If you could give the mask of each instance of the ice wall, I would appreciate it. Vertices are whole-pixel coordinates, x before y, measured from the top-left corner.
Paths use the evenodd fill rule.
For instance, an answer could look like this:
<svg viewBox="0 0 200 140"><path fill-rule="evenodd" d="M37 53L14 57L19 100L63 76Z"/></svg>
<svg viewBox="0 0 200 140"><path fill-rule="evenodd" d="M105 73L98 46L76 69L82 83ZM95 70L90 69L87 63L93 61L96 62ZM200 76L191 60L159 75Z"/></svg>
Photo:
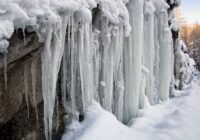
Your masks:
<svg viewBox="0 0 200 140"><path fill-rule="evenodd" d="M61 83L62 105L64 106L66 115L64 119L67 125L71 121L80 119L84 114L85 110L90 104L92 100L98 101L102 107L116 115L117 119L127 124L132 118L137 116L138 109L143 108L147 98L152 105L169 98L169 94L170 82L172 82L173 65L177 67L177 73L183 73L182 78L187 83L191 78L187 76L191 73L191 67L178 68L181 66L175 65L183 54L177 46L177 52L174 59L174 51L171 30L176 30L177 25L172 15L174 6L178 6L181 1L149 0L70 0L66 1L62 0L35 0L27 2L26 0L10 0L7 2L4 0L0 0L0 31L0 53L6 53L9 45L8 40L16 29L21 28L30 32L35 30L40 40L45 43L42 53L42 84L44 104L44 117L45 133L46 139L51 140L52 124L52 120L56 95L57 79L61 78ZM35 93L34 64L33 62L31 71L32 77L32 92ZM186 55L184 62L192 62Z"/></svg>
<svg viewBox="0 0 200 140"><path fill-rule="evenodd" d="M98 101L105 109L115 114L119 120L122 120L123 112L124 85L123 74L123 47L125 31L125 24L121 23L111 23L108 18L100 7L97 7L94 12L97 17L93 19L93 25L89 22L78 21L74 22L68 30L71 30L71 35L68 36L69 38L66 44L63 58L62 69L62 87L63 103L65 107L65 111L72 114L73 118L70 115L66 118L78 119L79 115L81 115L91 102L94 99ZM72 15L76 18L77 14Z"/></svg>

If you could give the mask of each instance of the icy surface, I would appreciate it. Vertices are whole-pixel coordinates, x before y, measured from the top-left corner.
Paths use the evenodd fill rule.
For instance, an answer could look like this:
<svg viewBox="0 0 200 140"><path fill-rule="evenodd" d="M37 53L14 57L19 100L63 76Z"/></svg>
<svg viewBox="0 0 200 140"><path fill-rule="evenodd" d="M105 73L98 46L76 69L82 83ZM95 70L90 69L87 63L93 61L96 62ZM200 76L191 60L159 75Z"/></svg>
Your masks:
<svg viewBox="0 0 200 140"><path fill-rule="evenodd" d="M132 124L128 127L118 122L114 116L108 112L104 110L95 102L90 106L86 113L86 117L85 121L81 123L77 122L74 122L66 129L66 133L63 135L62 140L86 140L90 139L101 140L109 140L113 139L118 140L130 140L134 138L142 140L153 140L157 139L162 140L169 140L173 139L182 140L186 140L190 139L194 140L198 140L200 136L200 132L199 127L200 123L199 119L200 115L199 105L200 107L200 96L199 92L200 86L195 83L193 83L182 91L175 91L175 98L166 102L153 106L148 106L139 112L138 118L132 119Z"/></svg>

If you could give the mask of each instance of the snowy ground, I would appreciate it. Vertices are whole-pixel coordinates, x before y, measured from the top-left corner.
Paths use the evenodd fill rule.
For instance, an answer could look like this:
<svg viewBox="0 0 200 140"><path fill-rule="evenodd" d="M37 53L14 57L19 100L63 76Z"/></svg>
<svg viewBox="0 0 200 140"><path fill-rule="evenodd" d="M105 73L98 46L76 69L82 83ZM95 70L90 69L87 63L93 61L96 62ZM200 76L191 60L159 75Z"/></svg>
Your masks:
<svg viewBox="0 0 200 140"><path fill-rule="evenodd" d="M104 110L95 102L94 102L88 110L86 115L86 119L83 123L73 122L72 125L66 130L66 134L64 134L62 140L131 140L135 139L142 140L199 140L200 138L200 86L195 83L193 83L183 91L176 91L176 97L166 102L156 105L152 107L150 106L140 111L138 117L132 121L131 127L126 126L121 123L110 113Z"/></svg>

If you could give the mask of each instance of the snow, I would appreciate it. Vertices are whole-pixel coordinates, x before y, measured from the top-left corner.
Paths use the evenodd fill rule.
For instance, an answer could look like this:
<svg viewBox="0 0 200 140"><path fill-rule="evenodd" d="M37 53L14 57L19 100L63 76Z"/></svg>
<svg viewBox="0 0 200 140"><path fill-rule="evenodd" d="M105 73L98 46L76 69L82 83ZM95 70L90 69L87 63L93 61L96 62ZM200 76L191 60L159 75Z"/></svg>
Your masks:
<svg viewBox="0 0 200 140"><path fill-rule="evenodd" d="M7 49L9 45L9 42L5 39L9 39L13 33L14 32L13 23L7 20L1 20L0 18L0 52L4 54L8 53L7 52Z"/></svg>
<svg viewBox="0 0 200 140"><path fill-rule="evenodd" d="M133 139L146 140L153 140L157 139L162 140L170 140L174 139L179 140L189 140L187 139L195 140L199 140L200 134L200 128L199 130L200 122L200 108L199 110L200 102L200 95L198 91L200 90L200 86L196 83L192 83L192 84L182 91L175 91L175 98L172 99L165 102L161 102L160 104L152 106L148 106L143 109L139 111L138 117L133 119L130 123L130 127L128 127L119 122L112 114L102 109L98 103L93 102L86 112L86 116L85 121L81 122L74 122L66 128L66 131L61 140L113 140L129 140Z"/></svg>

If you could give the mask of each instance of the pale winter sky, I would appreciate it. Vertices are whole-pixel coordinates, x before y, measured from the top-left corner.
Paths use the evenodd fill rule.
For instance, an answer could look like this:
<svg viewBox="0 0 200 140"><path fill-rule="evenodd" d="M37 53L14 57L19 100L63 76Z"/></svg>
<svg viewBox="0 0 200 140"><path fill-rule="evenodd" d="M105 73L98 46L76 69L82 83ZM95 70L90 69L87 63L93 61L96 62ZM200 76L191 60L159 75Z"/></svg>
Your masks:
<svg viewBox="0 0 200 140"><path fill-rule="evenodd" d="M183 15L186 19L187 23L196 23L196 22L200 23L200 0L182 0L181 6L181 10Z"/></svg>

